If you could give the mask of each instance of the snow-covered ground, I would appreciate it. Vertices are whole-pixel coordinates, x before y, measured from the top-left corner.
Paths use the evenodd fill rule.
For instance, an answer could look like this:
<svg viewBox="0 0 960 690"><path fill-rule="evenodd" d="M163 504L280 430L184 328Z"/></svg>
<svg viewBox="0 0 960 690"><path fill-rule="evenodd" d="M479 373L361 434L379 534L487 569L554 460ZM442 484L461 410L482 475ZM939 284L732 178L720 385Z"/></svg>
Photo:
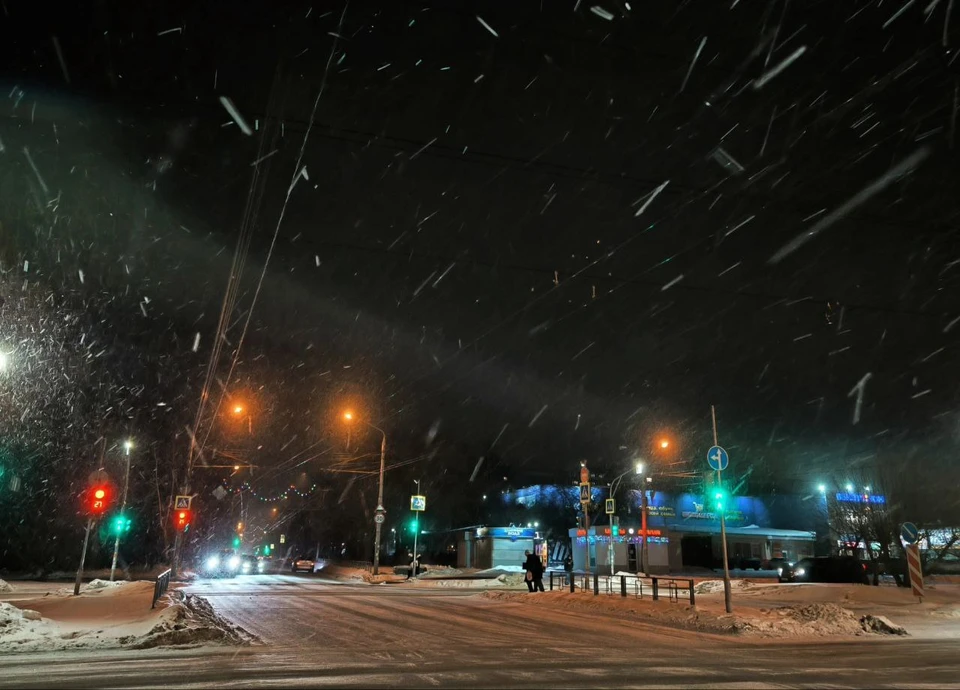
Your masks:
<svg viewBox="0 0 960 690"><path fill-rule="evenodd" d="M691 607L681 592L680 602L671 602L662 589L660 601L653 601L647 589L644 598L637 598L632 591L624 599L618 593L595 596L590 592L555 591L532 595L524 592L485 592L483 596L499 599L518 599L538 602L538 606L591 610L608 615L624 616L647 623L703 632L771 638L809 638L887 634L960 639L960 587L951 584L928 588L923 604L918 603L908 589L890 586L876 587L856 585L792 584L779 585L738 580L732 580L733 614L725 614L722 580L705 580L696 585L696 607Z"/></svg>
<svg viewBox="0 0 960 690"><path fill-rule="evenodd" d="M173 590L161 599L154 610L150 607L154 585L150 582L123 583L95 580L84 587L80 596L72 596L72 588L50 589L39 598L0 603L0 653L73 649L103 649L121 647L143 648L168 645L217 644L243 644L253 641L252 637L216 614L205 599Z"/></svg>

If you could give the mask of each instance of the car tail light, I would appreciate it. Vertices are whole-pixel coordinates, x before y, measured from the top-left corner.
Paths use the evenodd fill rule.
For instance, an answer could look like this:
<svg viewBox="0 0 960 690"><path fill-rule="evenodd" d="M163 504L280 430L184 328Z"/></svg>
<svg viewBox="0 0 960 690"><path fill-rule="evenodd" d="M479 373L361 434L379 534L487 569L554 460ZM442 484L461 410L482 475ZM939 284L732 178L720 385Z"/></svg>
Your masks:
<svg viewBox="0 0 960 690"><path fill-rule="evenodd" d="M866 564L862 564L862 567L865 572L867 570L867 566Z"/></svg>

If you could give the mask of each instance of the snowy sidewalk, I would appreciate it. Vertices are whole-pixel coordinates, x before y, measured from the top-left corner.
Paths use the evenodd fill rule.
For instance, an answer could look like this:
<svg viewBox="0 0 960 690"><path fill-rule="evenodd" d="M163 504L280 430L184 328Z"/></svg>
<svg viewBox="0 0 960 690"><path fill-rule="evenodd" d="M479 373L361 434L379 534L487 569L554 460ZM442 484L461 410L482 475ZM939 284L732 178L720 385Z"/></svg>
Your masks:
<svg viewBox="0 0 960 690"><path fill-rule="evenodd" d="M37 598L0 602L0 653L73 649L142 648L173 645L218 644L245 644L255 640L249 634L218 616L205 599L173 590L157 602L157 608L151 609L154 584L150 582L110 582L95 579L82 589L80 596L72 596L72 587L50 588ZM35 590L37 583L28 583L26 589ZM20 583L12 586L15 594Z"/></svg>
<svg viewBox="0 0 960 690"><path fill-rule="evenodd" d="M733 614L725 613L722 580L706 580L696 584L696 606L690 606L681 593L680 602L670 601L662 590L660 600L654 601L647 590L641 599L632 590L627 597L620 597L619 587L608 595L601 584L600 594L595 596L591 590L557 591L535 594L499 591L485 592L483 596L500 600L565 609L580 609L666 627L709 633L761 638L820 639L824 637L849 637L880 634L903 635L924 639L960 638L960 587L953 585L930 587L922 604L915 601L909 589L855 585L793 584L769 584L738 580L732 582Z"/></svg>

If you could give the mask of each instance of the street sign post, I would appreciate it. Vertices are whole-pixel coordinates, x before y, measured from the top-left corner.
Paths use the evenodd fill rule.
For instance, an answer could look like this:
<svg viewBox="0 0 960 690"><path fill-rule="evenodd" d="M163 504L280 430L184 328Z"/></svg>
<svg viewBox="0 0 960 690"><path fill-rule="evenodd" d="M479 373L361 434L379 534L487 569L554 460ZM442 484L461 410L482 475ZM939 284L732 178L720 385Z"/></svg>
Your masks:
<svg viewBox="0 0 960 690"><path fill-rule="evenodd" d="M175 496L175 510L190 510L192 501L192 496L180 495Z"/></svg>
<svg viewBox="0 0 960 690"><path fill-rule="evenodd" d="M375 522L378 524L383 524L385 520L385 515L379 512L375 514Z"/></svg>
<svg viewBox="0 0 960 690"><path fill-rule="evenodd" d="M609 498L605 500L605 513L608 515L613 515L615 512L615 499Z"/></svg>
<svg viewBox="0 0 960 690"><path fill-rule="evenodd" d="M411 496L410 503L410 510L412 511L421 512L425 511L426 497L422 495L415 495Z"/></svg>
<svg viewBox="0 0 960 690"><path fill-rule="evenodd" d="M911 544L906 549L908 572L912 591L914 595L918 597L919 603L922 603L922 598L924 594L922 570L919 552L918 544Z"/></svg>
<svg viewBox="0 0 960 690"><path fill-rule="evenodd" d="M589 483L580 483L580 503L583 505L589 504L591 501L591 487Z"/></svg>
<svg viewBox="0 0 960 690"><path fill-rule="evenodd" d="M728 453L719 445L715 409L711 404L711 412L713 431L714 446L709 449L707 456L709 466L716 471L717 483L718 488L722 487L722 471L727 468L729 461ZM724 591L725 609L728 614L732 613L731 588L725 520L726 506L724 502L719 508L720 518L723 566L724 570Z"/></svg>
<svg viewBox="0 0 960 690"><path fill-rule="evenodd" d="M917 543L919 539L919 530L915 524L910 522L906 522L901 525L900 535L903 542L908 545L913 545Z"/></svg>

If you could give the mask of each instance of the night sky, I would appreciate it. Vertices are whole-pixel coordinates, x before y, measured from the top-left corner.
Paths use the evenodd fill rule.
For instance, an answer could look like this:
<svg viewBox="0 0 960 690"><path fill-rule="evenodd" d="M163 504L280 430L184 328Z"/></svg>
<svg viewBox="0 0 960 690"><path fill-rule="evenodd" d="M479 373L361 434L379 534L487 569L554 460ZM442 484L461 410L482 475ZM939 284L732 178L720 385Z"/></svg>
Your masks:
<svg viewBox="0 0 960 690"><path fill-rule="evenodd" d="M32 358L29 374L12 364L7 387L30 386L3 405L3 430L36 450L53 431L69 427L84 450L104 434L130 433L149 440L160 476L183 467L236 248L244 261L199 433L262 466L260 491L286 486L305 468L321 479L345 448L338 411L352 406L389 433L392 460L413 473L470 475L479 456L494 456L510 482L571 482L583 457L599 472L620 472L664 434L675 440L669 467L701 469L711 439L710 404L717 405L720 439L756 490L804 491L874 458L907 458L918 467L956 457L960 321L957 141L959 17L943 2L761 2L742 0L469 3L253 2L80 3L72 10L6 0L3 6L4 81L0 186L6 330L12 361ZM241 439L213 408L222 395L251 407L253 439ZM41 358L31 340L43 323L50 340ZM229 99L253 133L246 135L220 99ZM362 450L377 451L377 438L361 434ZM75 359L83 377L59 375ZM856 385L867 376L858 413ZM54 396L67 411L43 407Z"/></svg>

